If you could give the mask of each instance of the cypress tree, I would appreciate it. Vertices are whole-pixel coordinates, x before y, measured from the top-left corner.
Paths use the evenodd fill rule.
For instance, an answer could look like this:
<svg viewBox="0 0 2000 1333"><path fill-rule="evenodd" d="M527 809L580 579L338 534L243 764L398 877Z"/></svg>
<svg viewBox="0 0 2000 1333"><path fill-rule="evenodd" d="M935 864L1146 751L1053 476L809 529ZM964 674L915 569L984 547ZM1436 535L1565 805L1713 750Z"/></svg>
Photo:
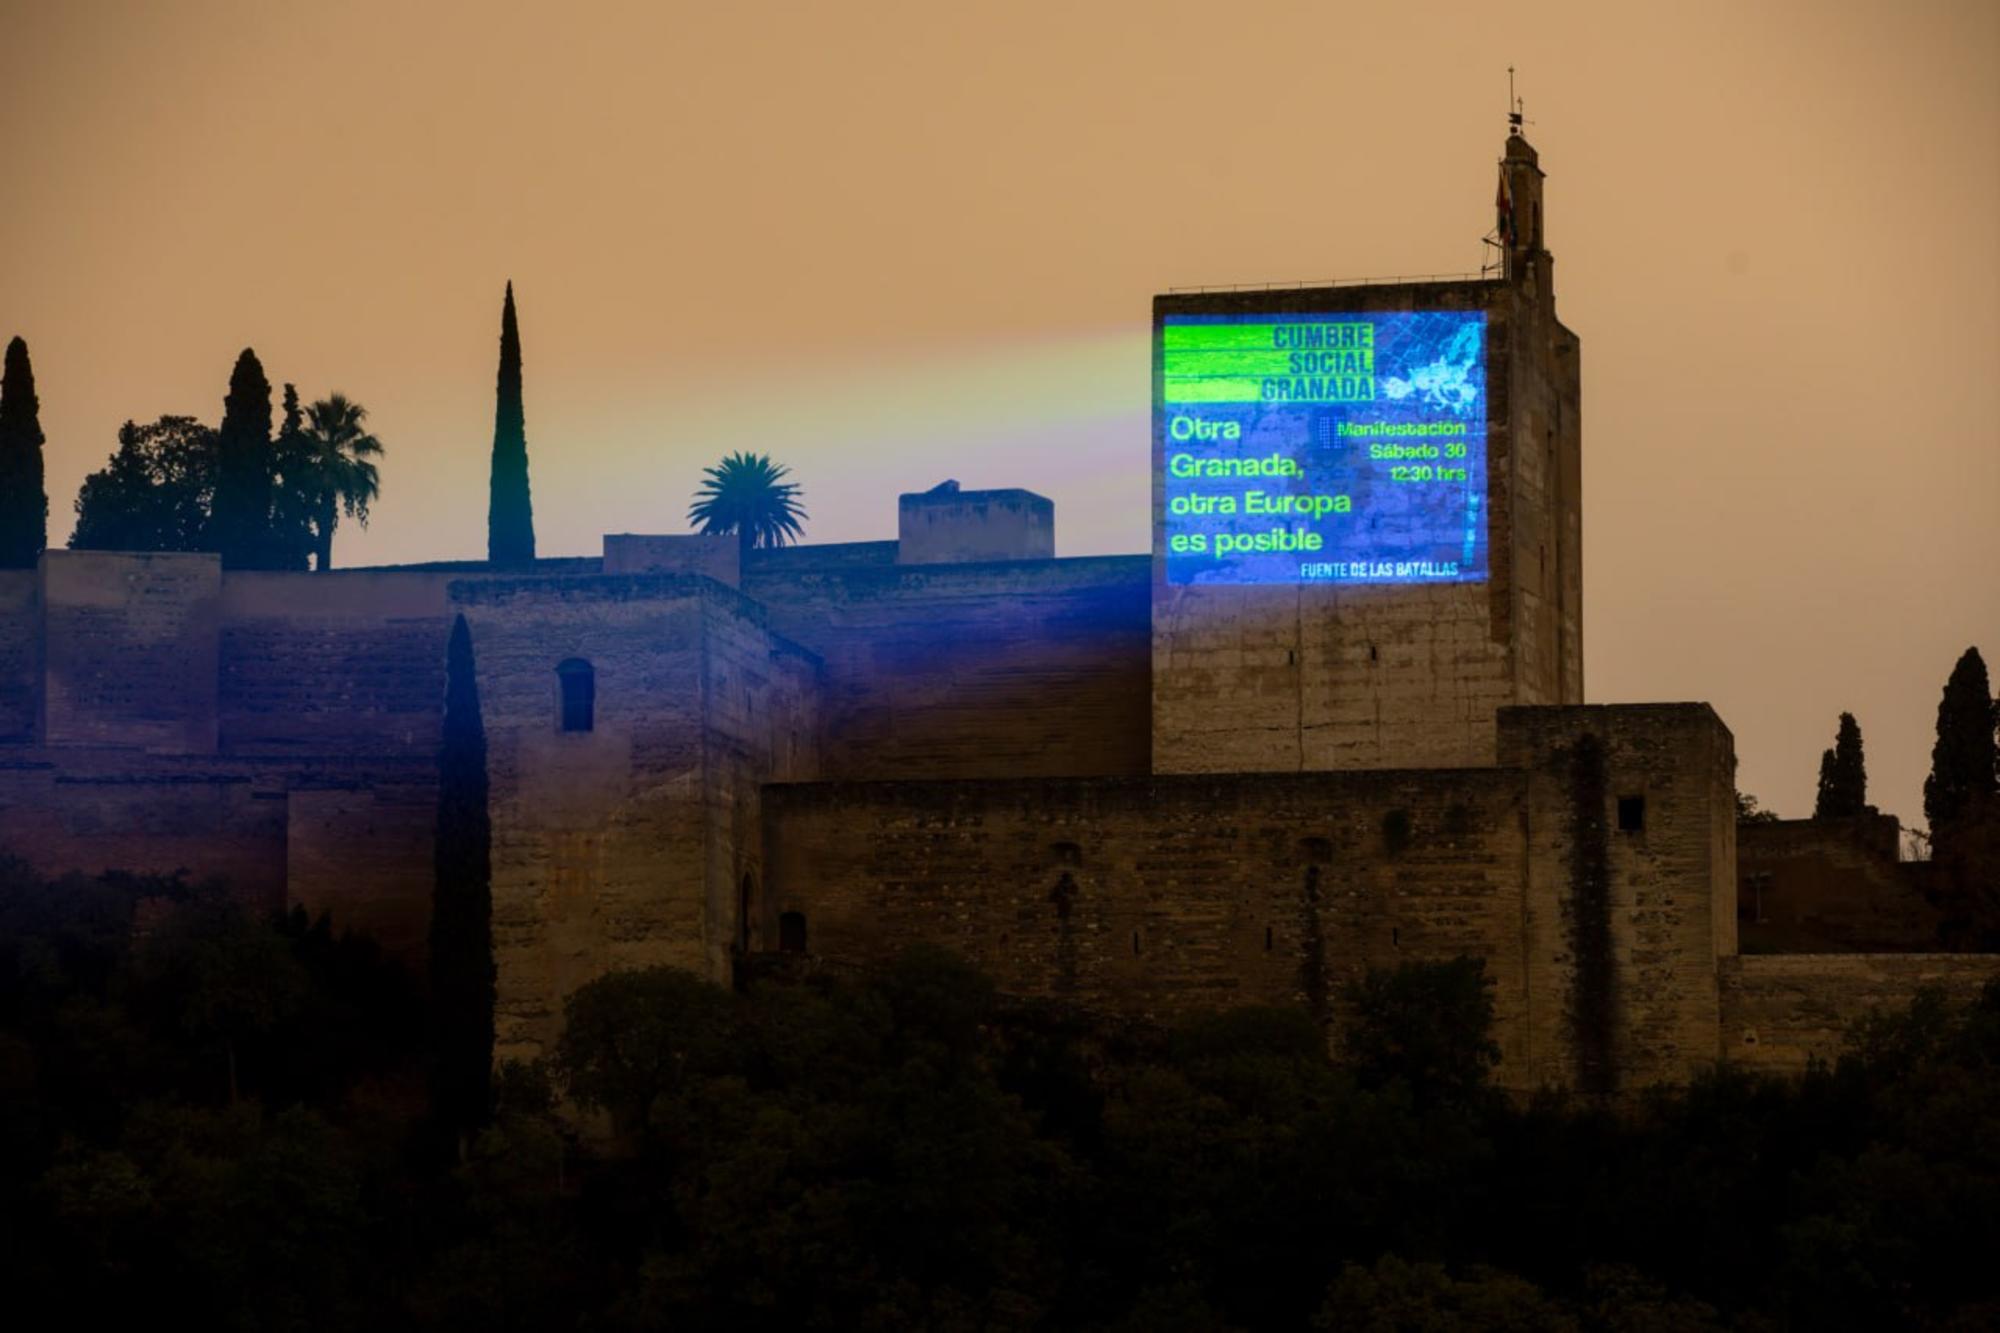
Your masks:
<svg viewBox="0 0 2000 1333"><path fill-rule="evenodd" d="M521 351L512 287L509 281L504 299L496 403L496 417L490 473L488 559L494 565L523 565L535 560L535 547L524 422Z"/></svg>
<svg viewBox="0 0 2000 1333"><path fill-rule="evenodd" d="M1835 746L1822 754L1814 818L1823 820L1857 817L1867 812L1865 767L1861 734L1852 713L1842 712L1839 719Z"/></svg>
<svg viewBox="0 0 2000 1333"><path fill-rule="evenodd" d="M1959 657L1943 691L1937 717L1937 737L1932 754L1932 770L1924 786L1924 810L1934 842L1951 837L1952 826L1993 799L2000 784L2000 755L1996 755L1996 706L1992 697L1987 669L1977 648L1972 646Z"/></svg>
<svg viewBox="0 0 2000 1333"><path fill-rule="evenodd" d="M243 350L233 371L218 437L217 468L209 543L220 553L226 568L253 568L268 562L270 551L270 520L272 504L272 417L270 385L252 348Z"/></svg>
<svg viewBox="0 0 2000 1333"><path fill-rule="evenodd" d="M492 950L487 753L468 626L462 614L456 618L449 637L435 844L433 909L429 935L429 969L432 1010L432 1110L439 1128L455 1137L462 1155L470 1133L486 1122L490 1112L496 973Z"/></svg>
<svg viewBox="0 0 2000 1333"><path fill-rule="evenodd" d="M288 381L283 387L283 418L267 456L274 476L267 535L261 568L304 571L315 546L313 522L315 498L309 491L309 449L304 438L304 413L296 386Z"/></svg>
<svg viewBox="0 0 2000 1333"><path fill-rule="evenodd" d="M4 375L0 375L0 568L33 568L46 544L47 504L42 447L45 440L38 421L38 402L27 344L18 336L10 341L5 351Z"/></svg>

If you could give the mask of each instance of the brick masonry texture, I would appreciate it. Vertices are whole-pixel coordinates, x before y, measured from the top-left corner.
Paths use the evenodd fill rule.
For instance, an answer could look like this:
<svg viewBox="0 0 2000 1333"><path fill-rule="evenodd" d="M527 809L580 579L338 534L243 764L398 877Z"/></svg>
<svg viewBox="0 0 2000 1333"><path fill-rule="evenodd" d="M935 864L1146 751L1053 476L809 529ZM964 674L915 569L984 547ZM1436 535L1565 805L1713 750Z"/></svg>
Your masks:
<svg viewBox="0 0 2000 1333"><path fill-rule="evenodd" d="M1738 907L1743 953L1879 952L1924 952L1937 946L1940 913L1925 894L1929 863L1899 861L1900 826L1893 816L1879 815L1839 821L1787 820L1744 824L1739 834Z"/></svg>
<svg viewBox="0 0 2000 1333"><path fill-rule="evenodd" d="M1810 1059L1830 1063L1840 1055L1849 1026L1873 1012L1904 1007L1919 987L1938 987L1956 1002L1967 1000L1989 981L2000 976L2000 958L1991 954L1818 954L1747 956L1724 959L1721 964L1722 1037L1725 1057L1733 1064L1757 1071L1784 1074L1802 1072Z"/></svg>
<svg viewBox="0 0 2000 1333"><path fill-rule="evenodd" d="M1579 352L1577 339L1556 321L1544 288L1497 281L1156 297L1155 319L1186 313L1484 310L1488 319L1488 504L1491 576L1485 584L1413 586L1175 586L1164 583L1164 550L1153 551L1152 686L1153 764L1158 771L1215 772L1477 765L1493 763L1495 710L1510 705L1582 702ZM1164 531L1161 435L1156 421L1153 500L1155 535Z"/></svg>
<svg viewBox="0 0 2000 1333"><path fill-rule="evenodd" d="M751 564L743 591L767 607L773 627L816 652L825 662L821 754L826 774L845 778L1047 776L1102 776L1149 772L1148 675L1148 563L1138 556L929 566L848 566L795 570Z"/></svg>
<svg viewBox="0 0 2000 1333"><path fill-rule="evenodd" d="M1578 1078L1575 949L1563 922L1570 905L1574 804L1562 756L1587 736L1609 750L1609 778L1593 796L1601 822L1615 825L1617 796L1643 783L1648 825L1613 849L1606 937L1620 984L1610 1022L1617 1074L1633 1085L1683 1077L1717 1058L1713 902L1703 888L1718 854L1716 807L1734 810L1729 736L1705 705L1510 710L1500 720L1509 766L1440 770L1025 781L830 783L768 787L765 858L773 889L768 911L803 913L813 952L844 959L880 959L917 940L946 944L973 959L1009 990L1158 1022L1194 1009L1244 1003L1301 1003L1336 1021L1339 990L1369 969L1408 960L1483 957L1494 980L1506 1082L1524 1088Z"/></svg>
<svg viewBox="0 0 2000 1333"><path fill-rule="evenodd" d="M547 1054L573 990L610 969L666 963L726 984L741 961L803 941L813 963L868 964L920 940L959 949L1013 991L1140 1023L1241 1002L1302 1005L1338 1034L1345 986L1376 966L1477 955L1495 982L1502 1081L1519 1090L1559 1084L1614 1098L1730 1060L1780 1072L1832 1053L1851 1019L1935 979L1963 991L1997 960L1904 953L1738 957L1738 928L1754 947L1919 947L1911 879L1871 833L1755 828L1738 856L1732 736L1705 703L1585 707L1582 678L1580 345L1554 316L1551 264L1537 234L1509 255L1506 280L1159 297L1161 311L1481 309L1488 314L1490 579L1480 586L1167 588L1159 555L1054 559L1053 505L1025 490L901 496L898 540L738 552L733 539L613 534L604 552L497 574L474 561L318 574L222 572L215 556L48 552L35 572L0 574L0 848L51 874L126 869L222 877L248 902L328 913L420 964L428 922L445 647L454 615L468 620L488 741L500 1058ZM595 691L590 727L565 727L558 664L584 662ZM1739 858L1792 934L1739 920ZM1510 151L1516 197L1539 223L1540 171Z"/></svg>
<svg viewBox="0 0 2000 1333"><path fill-rule="evenodd" d="M39 694L41 632L37 570L8 570L0 572L0 744L29 742L33 738Z"/></svg>

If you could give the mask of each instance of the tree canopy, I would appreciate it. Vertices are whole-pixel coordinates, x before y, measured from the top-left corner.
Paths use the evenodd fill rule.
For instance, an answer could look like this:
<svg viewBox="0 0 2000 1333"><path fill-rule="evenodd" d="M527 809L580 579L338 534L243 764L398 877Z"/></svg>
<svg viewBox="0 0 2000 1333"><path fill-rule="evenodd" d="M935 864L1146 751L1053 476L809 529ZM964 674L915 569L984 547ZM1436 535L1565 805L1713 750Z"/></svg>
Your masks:
<svg viewBox="0 0 2000 1333"><path fill-rule="evenodd" d="M274 564L271 518L276 462L272 449L271 387L254 349L244 348L233 369L216 440L214 489L208 538L227 568L264 568Z"/></svg>
<svg viewBox="0 0 2000 1333"><path fill-rule="evenodd" d="M323 573L331 568L334 531L342 514L366 527L371 505L380 494L380 479L375 461L384 454L384 445L366 429L367 409L338 392L309 406L302 425L281 442L280 465L286 489L298 494L310 533L315 570Z"/></svg>
<svg viewBox="0 0 2000 1333"><path fill-rule="evenodd" d="M258 445L257 385L263 372L240 363L231 401L238 416L237 466L262 468L262 477L235 481L237 514L226 508L223 434L190 417L170 416L142 425L129 421L119 431L119 446L105 467L87 477L76 499L77 522L69 543L73 549L148 551L222 551L231 567L304 570L313 556L322 571L330 565L334 526L342 512L364 524L380 485L374 460L383 454L383 444L365 430L366 409L338 393L302 409L295 386L285 385L283 421L276 438ZM267 384L260 422L268 438L269 409Z"/></svg>
<svg viewBox="0 0 2000 1333"><path fill-rule="evenodd" d="M1866 796L1866 779L1861 732L1852 713L1842 712L1839 718L1835 746L1822 754L1815 808L1813 817L1819 820L1853 818L1869 812Z"/></svg>
<svg viewBox="0 0 2000 1333"><path fill-rule="evenodd" d="M27 344L17 336L8 343L0 379L0 568L32 568L46 545L47 507L43 451L44 437L39 421L39 405Z"/></svg>
<svg viewBox="0 0 2000 1333"><path fill-rule="evenodd" d="M119 446L104 468L86 477L76 501L77 521L68 545L75 550L197 551L205 548L215 481L217 439L214 431L192 417L167 416L142 426L128 420L118 433Z"/></svg>
<svg viewBox="0 0 2000 1333"><path fill-rule="evenodd" d="M1972 809L1992 800L2000 783L2000 746L1996 746L1996 724L2000 724L2000 712L1992 695L1987 668L1977 648L1969 647L1958 659L1946 683L1938 710L1931 770L1924 787L1924 812L1935 839Z"/></svg>
<svg viewBox="0 0 2000 1333"><path fill-rule="evenodd" d="M810 972L729 989L665 967L606 974L574 991L554 1061L498 1069L487 1123L459 1155L418 1151L430 1129L425 992L365 942L297 912L270 920L180 880L116 875L49 882L0 857L0 1235L11 1258L9 1306L26 1326L126 1327L168 1308L198 1326L344 1331L389 1328L911 1328L1013 1330L1509 1329L1705 1333L1724 1328L1971 1329L1995 1322L1989 1258L1999 1244L2000 984L1956 1002L1935 991L1861 1024L1841 1061L1786 1081L1720 1071L1613 1111L1551 1093L1524 1105L1490 1093L1489 988L1471 960L1366 973L1340 994L1337 1049L1304 1006L1203 1013L1167 1028L1095 1022L1068 1008L1005 996L974 967L938 949L918 949L863 973ZM613 1144L582 1136L556 1107L605 1106L629 1133ZM240 1076L233 1100L224 1068L233 1045Z"/></svg>
<svg viewBox="0 0 2000 1333"><path fill-rule="evenodd" d="M690 508L689 519L703 534L737 534L740 555L746 565L753 548L772 548L792 543L803 533L802 521L808 517L801 503L799 485L784 480L790 470L762 454L738 452L726 456L715 466L704 469L705 477Z"/></svg>

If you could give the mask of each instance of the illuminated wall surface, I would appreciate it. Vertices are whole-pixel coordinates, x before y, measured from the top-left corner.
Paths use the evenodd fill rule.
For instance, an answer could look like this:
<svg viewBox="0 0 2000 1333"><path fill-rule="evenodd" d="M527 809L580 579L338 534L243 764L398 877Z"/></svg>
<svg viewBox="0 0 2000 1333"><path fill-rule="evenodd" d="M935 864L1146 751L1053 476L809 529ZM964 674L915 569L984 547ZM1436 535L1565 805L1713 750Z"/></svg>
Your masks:
<svg viewBox="0 0 2000 1333"><path fill-rule="evenodd" d="M1164 471L1163 547L1169 584L1473 582L1487 578L1486 449L1487 407L1484 312L1168 315L1158 330L1160 460Z"/></svg>

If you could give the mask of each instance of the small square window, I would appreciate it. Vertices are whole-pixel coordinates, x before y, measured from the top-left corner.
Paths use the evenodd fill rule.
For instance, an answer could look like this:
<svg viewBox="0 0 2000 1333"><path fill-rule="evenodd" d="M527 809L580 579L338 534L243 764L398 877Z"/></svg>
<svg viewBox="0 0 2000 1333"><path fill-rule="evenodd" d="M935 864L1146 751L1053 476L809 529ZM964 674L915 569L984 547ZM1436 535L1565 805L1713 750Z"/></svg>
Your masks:
<svg viewBox="0 0 2000 1333"><path fill-rule="evenodd" d="M1645 799L1643 795L1619 796L1617 803L1618 829L1623 832L1642 832L1645 827Z"/></svg>

